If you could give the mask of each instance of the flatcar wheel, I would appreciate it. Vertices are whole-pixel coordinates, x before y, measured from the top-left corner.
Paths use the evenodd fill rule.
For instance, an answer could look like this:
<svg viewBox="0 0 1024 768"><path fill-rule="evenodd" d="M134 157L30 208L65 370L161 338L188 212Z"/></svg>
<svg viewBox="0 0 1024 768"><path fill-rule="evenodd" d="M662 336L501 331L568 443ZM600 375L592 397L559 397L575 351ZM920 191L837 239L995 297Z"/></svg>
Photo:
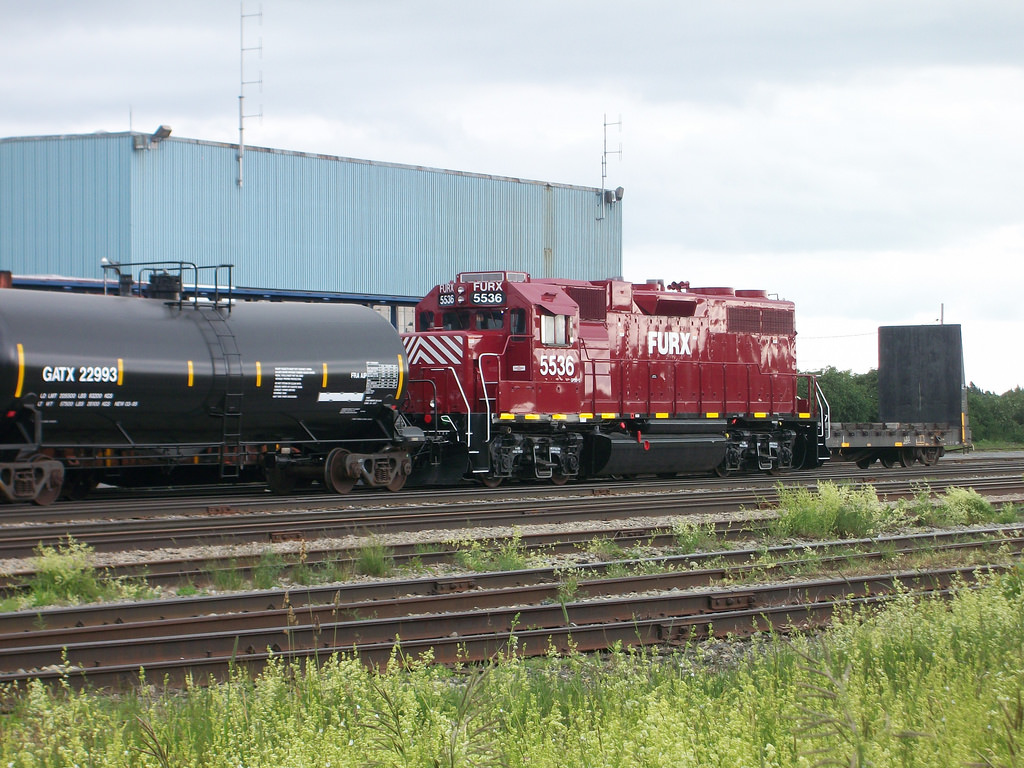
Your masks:
<svg viewBox="0 0 1024 768"><path fill-rule="evenodd" d="M897 460L890 456L885 456L880 459L883 466L888 469L892 469L896 466Z"/></svg>
<svg viewBox="0 0 1024 768"><path fill-rule="evenodd" d="M856 466L861 469L866 469L870 467L874 462L874 457L867 457L856 460Z"/></svg>
<svg viewBox="0 0 1024 768"><path fill-rule="evenodd" d="M484 487L492 489L500 486L502 482L503 478L486 475L478 478L481 483Z"/></svg>
<svg viewBox="0 0 1024 768"><path fill-rule="evenodd" d="M898 457L898 461L902 467L907 468L911 467L915 461L915 456L914 449L909 448L905 448L900 450Z"/></svg>
<svg viewBox="0 0 1024 768"><path fill-rule="evenodd" d="M31 502L39 506L46 506L51 504L61 495L64 477L63 471L49 473L45 483L37 495ZM38 463L51 461L51 457L41 454L32 457L31 462Z"/></svg>
<svg viewBox="0 0 1024 768"><path fill-rule="evenodd" d="M921 450L920 459L921 463L927 466L931 466L937 463L941 455L939 448L925 448Z"/></svg>
<svg viewBox="0 0 1024 768"><path fill-rule="evenodd" d="M328 455L324 467L324 479L326 487L332 492L340 494L346 494L355 486L356 480L348 475L345 465L350 452L341 448L335 448Z"/></svg>

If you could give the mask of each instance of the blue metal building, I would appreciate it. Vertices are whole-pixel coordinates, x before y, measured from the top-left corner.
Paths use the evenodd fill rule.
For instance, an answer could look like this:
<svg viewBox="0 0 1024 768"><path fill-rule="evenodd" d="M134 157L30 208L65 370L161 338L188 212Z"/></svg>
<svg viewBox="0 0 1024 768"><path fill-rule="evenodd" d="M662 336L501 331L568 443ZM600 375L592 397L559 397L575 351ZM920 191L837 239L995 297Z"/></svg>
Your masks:
<svg viewBox="0 0 1024 768"><path fill-rule="evenodd" d="M185 261L203 265L232 263L237 284L267 288L415 296L465 270L508 268L542 276L596 279L621 274L621 202L599 189L255 147L244 148L244 184L239 184L238 145L132 132L0 139L0 268L24 275L52 274L86 278L101 278L101 259L117 262Z"/></svg>

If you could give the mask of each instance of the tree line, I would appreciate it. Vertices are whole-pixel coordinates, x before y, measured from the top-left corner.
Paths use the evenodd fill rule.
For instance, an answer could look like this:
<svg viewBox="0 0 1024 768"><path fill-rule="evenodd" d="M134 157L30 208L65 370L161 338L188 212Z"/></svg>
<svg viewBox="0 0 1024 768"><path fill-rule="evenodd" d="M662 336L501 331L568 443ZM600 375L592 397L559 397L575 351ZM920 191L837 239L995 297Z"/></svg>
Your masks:
<svg viewBox="0 0 1024 768"><path fill-rule="evenodd" d="M972 382L967 389L968 411L972 437L975 442L983 441L1024 444L1024 390L1019 386L1002 394L982 390ZM825 393L831 407L832 420L836 422L878 422L878 373L875 368L862 375L829 367L816 374L819 385Z"/></svg>

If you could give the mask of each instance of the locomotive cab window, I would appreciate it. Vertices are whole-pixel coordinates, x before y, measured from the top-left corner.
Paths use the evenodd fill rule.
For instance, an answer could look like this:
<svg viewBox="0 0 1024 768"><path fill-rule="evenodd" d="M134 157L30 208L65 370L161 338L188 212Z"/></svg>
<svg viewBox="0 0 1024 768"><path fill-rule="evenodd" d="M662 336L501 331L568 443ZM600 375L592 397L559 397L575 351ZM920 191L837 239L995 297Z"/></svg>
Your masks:
<svg viewBox="0 0 1024 768"><path fill-rule="evenodd" d="M484 310L476 312L474 316L475 322L475 328L478 330L501 330L504 326L504 319L502 310Z"/></svg>
<svg viewBox="0 0 1024 768"><path fill-rule="evenodd" d="M430 311L424 311L419 314L419 320L418 329L421 331L431 330L434 326L434 314Z"/></svg>
<svg viewBox="0 0 1024 768"><path fill-rule="evenodd" d="M541 317L541 343L550 346L566 346L571 343L570 317L566 315L557 315L543 314Z"/></svg>
<svg viewBox="0 0 1024 768"><path fill-rule="evenodd" d="M468 330L470 326L470 320L469 313L464 311L459 312L451 311L443 313L443 330Z"/></svg>
<svg viewBox="0 0 1024 768"><path fill-rule="evenodd" d="M527 335L527 317L525 309L521 308L515 308L510 311L510 331L512 335Z"/></svg>

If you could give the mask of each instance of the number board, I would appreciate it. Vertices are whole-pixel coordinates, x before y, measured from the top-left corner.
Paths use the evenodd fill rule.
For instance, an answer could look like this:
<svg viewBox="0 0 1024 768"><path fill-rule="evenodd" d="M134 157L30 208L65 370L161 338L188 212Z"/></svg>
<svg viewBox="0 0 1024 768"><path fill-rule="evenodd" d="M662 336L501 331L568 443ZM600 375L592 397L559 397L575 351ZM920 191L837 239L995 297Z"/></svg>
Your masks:
<svg viewBox="0 0 1024 768"><path fill-rule="evenodd" d="M473 305L482 306L497 306L504 305L506 301L504 291L471 291L469 294L469 303Z"/></svg>

